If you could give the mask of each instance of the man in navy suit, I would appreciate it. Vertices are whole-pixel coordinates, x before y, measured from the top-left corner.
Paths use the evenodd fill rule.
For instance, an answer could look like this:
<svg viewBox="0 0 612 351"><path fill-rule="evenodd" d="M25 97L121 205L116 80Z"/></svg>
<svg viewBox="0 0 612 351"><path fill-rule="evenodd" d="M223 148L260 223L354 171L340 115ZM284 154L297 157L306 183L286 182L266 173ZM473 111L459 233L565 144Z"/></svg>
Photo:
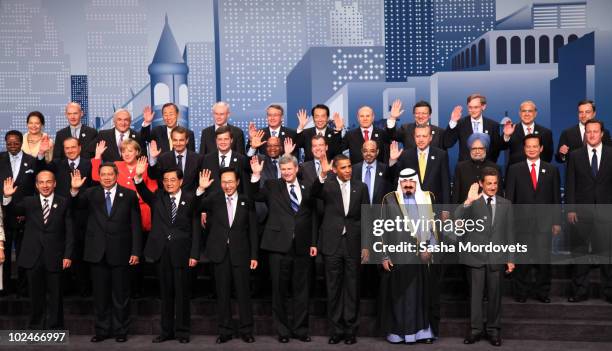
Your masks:
<svg viewBox="0 0 612 351"><path fill-rule="evenodd" d="M258 132L264 132L259 134L260 138L260 142L256 145L252 144L252 140L257 134L258 130L256 130L255 125L251 122L249 126L249 139L247 156L251 157L257 153L264 154L263 145L269 137L274 136L279 137L282 144L288 138L295 142L297 135L295 130L282 125L283 123L284 110L282 106L274 104L269 106L266 110L268 126ZM297 157L298 155L297 147L292 154Z"/></svg>
<svg viewBox="0 0 612 351"><path fill-rule="evenodd" d="M82 146L81 151L81 156L88 157L92 157L88 153L90 143L96 139L98 134L97 130L81 123L81 120L84 114L79 103L71 102L66 105L65 112L66 117L70 125L57 131L55 139L55 145L63 145L64 140L69 137L77 138ZM66 157L63 147L55 147L53 151L53 159L62 159Z"/></svg>
<svg viewBox="0 0 612 351"><path fill-rule="evenodd" d="M388 158L390 139L387 131L374 126L375 115L373 109L368 106L362 106L357 113L359 127L349 130L342 139L342 144L340 150L342 152L348 149L349 151L351 164L355 164L363 160L361 152L361 149L365 141L372 140L377 142L379 151L378 160L385 163Z"/></svg>
<svg viewBox="0 0 612 351"><path fill-rule="evenodd" d="M444 150L444 129L432 124L430 119L432 111L431 105L426 101L418 101L413 107L414 122L404 124L400 127L396 128L397 122L404 111L402 108L402 103L399 99L394 101L391 108L390 115L387 121L387 131L389 134L391 139L402 143L405 148L415 148L416 146L414 139L414 131L415 127L428 125L431 129L432 140L431 145Z"/></svg>
<svg viewBox="0 0 612 351"><path fill-rule="evenodd" d="M89 155L95 155L95 150L98 143L103 140L105 141L107 147L102 156L103 162L112 162L121 160L120 146L123 141L129 138L136 140L140 144L142 149L146 151L146 145L143 144L140 134L131 128L132 118L130 112L126 109L117 109L113 115L114 128L102 130L98 133L96 140L89 145Z"/></svg>
<svg viewBox="0 0 612 351"><path fill-rule="evenodd" d="M331 159L340 152L339 149L342 141L341 132L343 128L344 122L338 112L334 113L333 119L334 123L334 128L329 128L329 108L323 104L317 104L311 110L314 126L309 128L304 129L308 121L308 117L303 109L298 112L299 125L297 131L297 140L295 141L299 148L303 148L304 152L304 161L310 161L314 159L311 142L313 136L320 135L324 137L328 146L327 155L328 159Z"/></svg>
<svg viewBox="0 0 612 351"><path fill-rule="evenodd" d="M203 156L216 150L216 137L215 132L219 127L227 126L231 130L232 140L231 149L240 154L244 154L245 150L244 135L242 129L239 128L228 123L230 112L230 108L229 104L223 101L219 101L214 104L212 108L212 113L214 121L214 124L206 128L202 129L200 143L199 153Z"/></svg>
<svg viewBox="0 0 612 351"><path fill-rule="evenodd" d="M173 128L177 127L178 125L179 110L176 104L170 102L162 105L162 113L164 125L160 125L153 128L151 124L152 124L154 117L154 113L150 106L145 107L143 114L143 121L141 131L140 131L143 142L149 143L153 140L155 140L159 149L163 152L172 151L172 139L171 135ZM187 147L190 151L195 152L195 139L193 131L190 130L184 127L187 131L187 137L188 143Z"/></svg>

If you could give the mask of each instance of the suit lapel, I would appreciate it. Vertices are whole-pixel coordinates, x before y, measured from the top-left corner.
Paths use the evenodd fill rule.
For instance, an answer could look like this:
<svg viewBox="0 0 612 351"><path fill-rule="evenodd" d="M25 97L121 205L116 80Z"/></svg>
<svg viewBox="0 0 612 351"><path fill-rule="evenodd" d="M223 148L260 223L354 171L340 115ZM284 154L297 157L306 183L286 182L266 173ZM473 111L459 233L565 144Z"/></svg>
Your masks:
<svg viewBox="0 0 612 351"><path fill-rule="evenodd" d="M291 201L288 190L286 184L287 183L283 180L280 181L276 183L280 186L280 191L282 198L283 196L283 202L285 205L290 211L289 213L290 213L294 212L291 206Z"/></svg>
<svg viewBox="0 0 612 351"><path fill-rule="evenodd" d="M577 142L576 144L579 145L583 145L583 139L582 139L580 130L579 125L576 125L573 130L573 133L575 138Z"/></svg>
<svg viewBox="0 0 612 351"><path fill-rule="evenodd" d="M125 195L125 191L117 185L115 196L112 202L111 213L109 217L112 218L116 212L118 206L120 202L122 202Z"/></svg>
<svg viewBox="0 0 612 351"><path fill-rule="evenodd" d="M374 176L374 187L372 203L373 203L375 195L379 193L381 191L379 191L382 185L384 170L381 162L376 161L376 172Z"/></svg>
<svg viewBox="0 0 612 351"><path fill-rule="evenodd" d="M602 150L601 152L599 165L597 174L596 179L600 179L601 177L605 172L603 172L605 166L606 168L608 163L607 160L608 155L605 149L602 144Z"/></svg>

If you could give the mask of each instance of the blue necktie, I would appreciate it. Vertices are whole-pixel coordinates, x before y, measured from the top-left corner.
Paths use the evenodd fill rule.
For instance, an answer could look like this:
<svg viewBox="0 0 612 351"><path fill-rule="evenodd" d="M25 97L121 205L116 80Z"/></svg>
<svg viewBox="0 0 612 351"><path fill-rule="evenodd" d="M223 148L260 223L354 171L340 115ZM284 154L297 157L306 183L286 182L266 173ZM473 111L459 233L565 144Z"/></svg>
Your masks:
<svg viewBox="0 0 612 351"><path fill-rule="evenodd" d="M472 122L473 124L473 133L479 133L479 122L474 121Z"/></svg>
<svg viewBox="0 0 612 351"><path fill-rule="evenodd" d="M110 194L111 196L111 192L110 191L106 191L105 201L107 213L110 216L112 208L112 204Z"/></svg>
<svg viewBox="0 0 612 351"><path fill-rule="evenodd" d="M370 188L371 186L371 172L372 166L370 165L369 164L366 168L366 172L364 178L364 182L366 185L368 189L368 193L370 198L370 203L372 203L372 192Z"/></svg>
<svg viewBox="0 0 612 351"><path fill-rule="evenodd" d="M296 185L292 184L290 186L290 205L294 212L298 212L299 208L299 201L297 195L295 191L295 186Z"/></svg>
<svg viewBox="0 0 612 351"><path fill-rule="evenodd" d="M596 177L598 172L598 167L596 149L593 149L593 153L592 157L591 162L592 173L594 177Z"/></svg>
<svg viewBox="0 0 612 351"><path fill-rule="evenodd" d="M174 223L175 221L176 216L177 212L177 207L175 202L176 198L175 196L171 196L170 198L171 202L171 222Z"/></svg>

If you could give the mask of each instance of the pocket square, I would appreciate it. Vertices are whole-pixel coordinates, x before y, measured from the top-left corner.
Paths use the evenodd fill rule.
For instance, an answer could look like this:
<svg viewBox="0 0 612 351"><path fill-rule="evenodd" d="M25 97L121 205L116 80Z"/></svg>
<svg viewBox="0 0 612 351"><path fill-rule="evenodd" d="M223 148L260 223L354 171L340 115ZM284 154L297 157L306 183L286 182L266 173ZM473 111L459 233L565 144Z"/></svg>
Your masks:
<svg viewBox="0 0 612 351"><path fill-rule="evenodd" d="M34 173L34 170L30 169L27 170L23 173L27 174Z"/></svg>

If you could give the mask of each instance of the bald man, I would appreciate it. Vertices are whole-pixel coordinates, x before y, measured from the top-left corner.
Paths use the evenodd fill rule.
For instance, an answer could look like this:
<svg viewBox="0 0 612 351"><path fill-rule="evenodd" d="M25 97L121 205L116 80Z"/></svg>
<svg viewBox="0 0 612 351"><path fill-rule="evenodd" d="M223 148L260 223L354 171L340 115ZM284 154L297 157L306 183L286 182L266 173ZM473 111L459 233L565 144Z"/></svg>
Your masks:
<svg viewBox="0 0 612 351"><path fill-rule="evenodd" d="M390 137L385 130L374 127L373 123L375 118L375 114L372 108L368 106L363 106L357 111L357 116L359 127L348 131L343 138L340 151L342 152L348 149L350 153L350 158L351 164L355 164L361 162L363 158L361 151L364 142L370 140L376 141L379 151L377 159L382 162L388 161Z"/></svg>
<svg viewBox="0 0 612 351"><path fill-rule="evenodd" d="M89 145L96 139L98 134L97 130L81 123L84 113L79 103L71 102L65 106L65 115L69 125L64 128L59 130L56 134L55 140L56 144L62 146L65 139L72 137L79 140L81 147L80 156L89 158L94 156L89 154ZM66 155L63 147L55 147L53 150L53 159L65 159Z"/></svg>

